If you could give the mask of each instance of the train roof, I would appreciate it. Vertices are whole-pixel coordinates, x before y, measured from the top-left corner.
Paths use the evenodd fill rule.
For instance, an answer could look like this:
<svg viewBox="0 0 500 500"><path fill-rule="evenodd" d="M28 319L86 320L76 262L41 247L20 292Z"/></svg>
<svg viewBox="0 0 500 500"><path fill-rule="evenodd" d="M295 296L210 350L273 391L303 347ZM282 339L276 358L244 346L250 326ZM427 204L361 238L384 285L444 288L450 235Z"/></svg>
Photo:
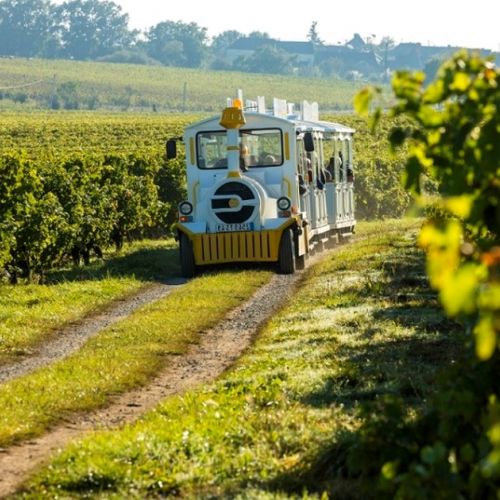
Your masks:
<svg viewBox="0 0 500 500"><path fill-rule="evenodd" d="M322 121L320 120L316 121L296 120L292 118L290 121L294 122L297 129L306 131L309 130L321 130L326 132L337 133L353 134L355 131L355 129L346 126L335 122Z"/></svg>
<svg viewBox="0 0 500 500"><path fill-rule="evenodd" d="M355 129L346 126L338 123L319 120L302 120L298 115L279 116L269 113L246 112L245 116L253 127L260 121L269 123L275 123L277 126L286 124L289 126L291 125L299 131L311 131L316 130L334 134L354 134ZM220 115L216 115L192 124L186 128L186 130L195 129L211 129L213 130L224 129L219 123L220 119Z"/></svg>
<svg viewBox="0 0 500 500"><path fill-rule="evenodd" d="M273 106L271 110L266 107L265 98L261 96L257 97L257 100L246 100L245 106L243 106L242 90L238 90L238 98L233 100L228 97L227 104L228 107L236 106L244 110L245 115L249 127L254 127L279 126L286 127L292 127L301 132L312 131L320 131L332 134L343 134L350 135L354 134L355 130L339 123L333 122L323 121L319 119L319 108L317 102L302 101L298 106L283 99L273 98ZM220 115L197 122L186 128L186 131L190 132L199 129L205 129L218 130L223 128L220 124Z"/></svg>

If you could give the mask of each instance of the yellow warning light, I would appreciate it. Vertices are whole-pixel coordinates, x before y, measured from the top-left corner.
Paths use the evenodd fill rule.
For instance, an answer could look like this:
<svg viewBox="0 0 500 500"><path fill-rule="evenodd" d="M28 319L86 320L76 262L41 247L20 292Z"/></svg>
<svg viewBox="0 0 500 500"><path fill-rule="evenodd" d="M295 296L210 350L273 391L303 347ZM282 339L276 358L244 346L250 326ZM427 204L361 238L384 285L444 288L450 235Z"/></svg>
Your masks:
<svg viewBox="0 0 500 500"><path fill-rule="evenodd" d="M234 98L233 101L233 107L237 108L242 109L242 101L238 98Z"/></svg>
<svg viewBox="0 0 500 500"><path fill-rule="evenodd" d="M229 107L224 109L220 122L220 125L227 129L237 129L246 123L242 109L237 107Z"/></svg>

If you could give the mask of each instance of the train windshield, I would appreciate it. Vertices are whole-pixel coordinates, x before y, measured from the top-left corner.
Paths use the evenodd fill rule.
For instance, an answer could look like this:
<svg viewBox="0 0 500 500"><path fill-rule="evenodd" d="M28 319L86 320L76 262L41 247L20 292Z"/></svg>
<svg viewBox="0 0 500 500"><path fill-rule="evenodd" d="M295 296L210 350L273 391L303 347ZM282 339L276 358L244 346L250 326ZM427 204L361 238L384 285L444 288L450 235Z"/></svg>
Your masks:
<svg viewBox="0 0 500 500"><path fill-rule="evenodd" d="M244 163L247 168L270 167L283 165L283 156L282 133L280 129L249 129L240 131L240 162ZM197 134L197 164L200 169L222 169L227 168L227 154L226 131L216 131L214 132L201 132Z"/></svg>

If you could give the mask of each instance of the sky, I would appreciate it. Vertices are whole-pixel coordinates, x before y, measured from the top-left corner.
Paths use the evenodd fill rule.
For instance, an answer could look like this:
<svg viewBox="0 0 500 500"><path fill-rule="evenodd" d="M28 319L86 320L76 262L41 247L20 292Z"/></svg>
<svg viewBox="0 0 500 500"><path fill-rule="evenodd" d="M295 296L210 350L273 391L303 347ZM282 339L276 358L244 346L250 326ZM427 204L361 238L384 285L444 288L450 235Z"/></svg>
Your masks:
<svg viewBox="0 0 500 500"><path fill-rule="evenodd" d="M164 20L192 22L207 28L209 36L214 36L225 30L234 29L246 33L257 30L267 32L271 37L283 40L305 40L312 22L317 20L317 30L322 40L328 44L346 43L357 32L365 39L375 35L375 42L388 35L397 42L419 42L425 45L456 46L474 48L486 48L500 52L500 0L414 0L410 2L403 0L300 0L246 0L241 2L225 0L113 0L129 15L131 28L144 30Z"/></svg>

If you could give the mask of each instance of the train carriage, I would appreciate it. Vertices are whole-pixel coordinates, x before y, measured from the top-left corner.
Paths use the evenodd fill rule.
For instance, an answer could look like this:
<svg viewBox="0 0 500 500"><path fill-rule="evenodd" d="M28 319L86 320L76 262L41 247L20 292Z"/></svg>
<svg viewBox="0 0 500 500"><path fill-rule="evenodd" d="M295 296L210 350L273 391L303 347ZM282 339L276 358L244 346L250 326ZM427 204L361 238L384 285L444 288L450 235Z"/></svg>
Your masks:
<svg viewBox="0 0 500 500"><path fill-rule="evenodd" d="M354 215L353 129L339 124L319 120L317 104L303 103L299 112L295 112L294 105L275 99L272 111L266 111L263 98L255 102L247 102L244 111L241 98L232 100L220 116L210 118L193 124L186 128L183 138L186 147L187 199L179 204L179 222L175 225L180 246L181 272L186 277L194 276L198 266L232 262L276 262L280 273L290 274L304 267L307 255L324 244L352 234L356 223ZM176 157L175 139L167 141L167 158Z"/></svg>

